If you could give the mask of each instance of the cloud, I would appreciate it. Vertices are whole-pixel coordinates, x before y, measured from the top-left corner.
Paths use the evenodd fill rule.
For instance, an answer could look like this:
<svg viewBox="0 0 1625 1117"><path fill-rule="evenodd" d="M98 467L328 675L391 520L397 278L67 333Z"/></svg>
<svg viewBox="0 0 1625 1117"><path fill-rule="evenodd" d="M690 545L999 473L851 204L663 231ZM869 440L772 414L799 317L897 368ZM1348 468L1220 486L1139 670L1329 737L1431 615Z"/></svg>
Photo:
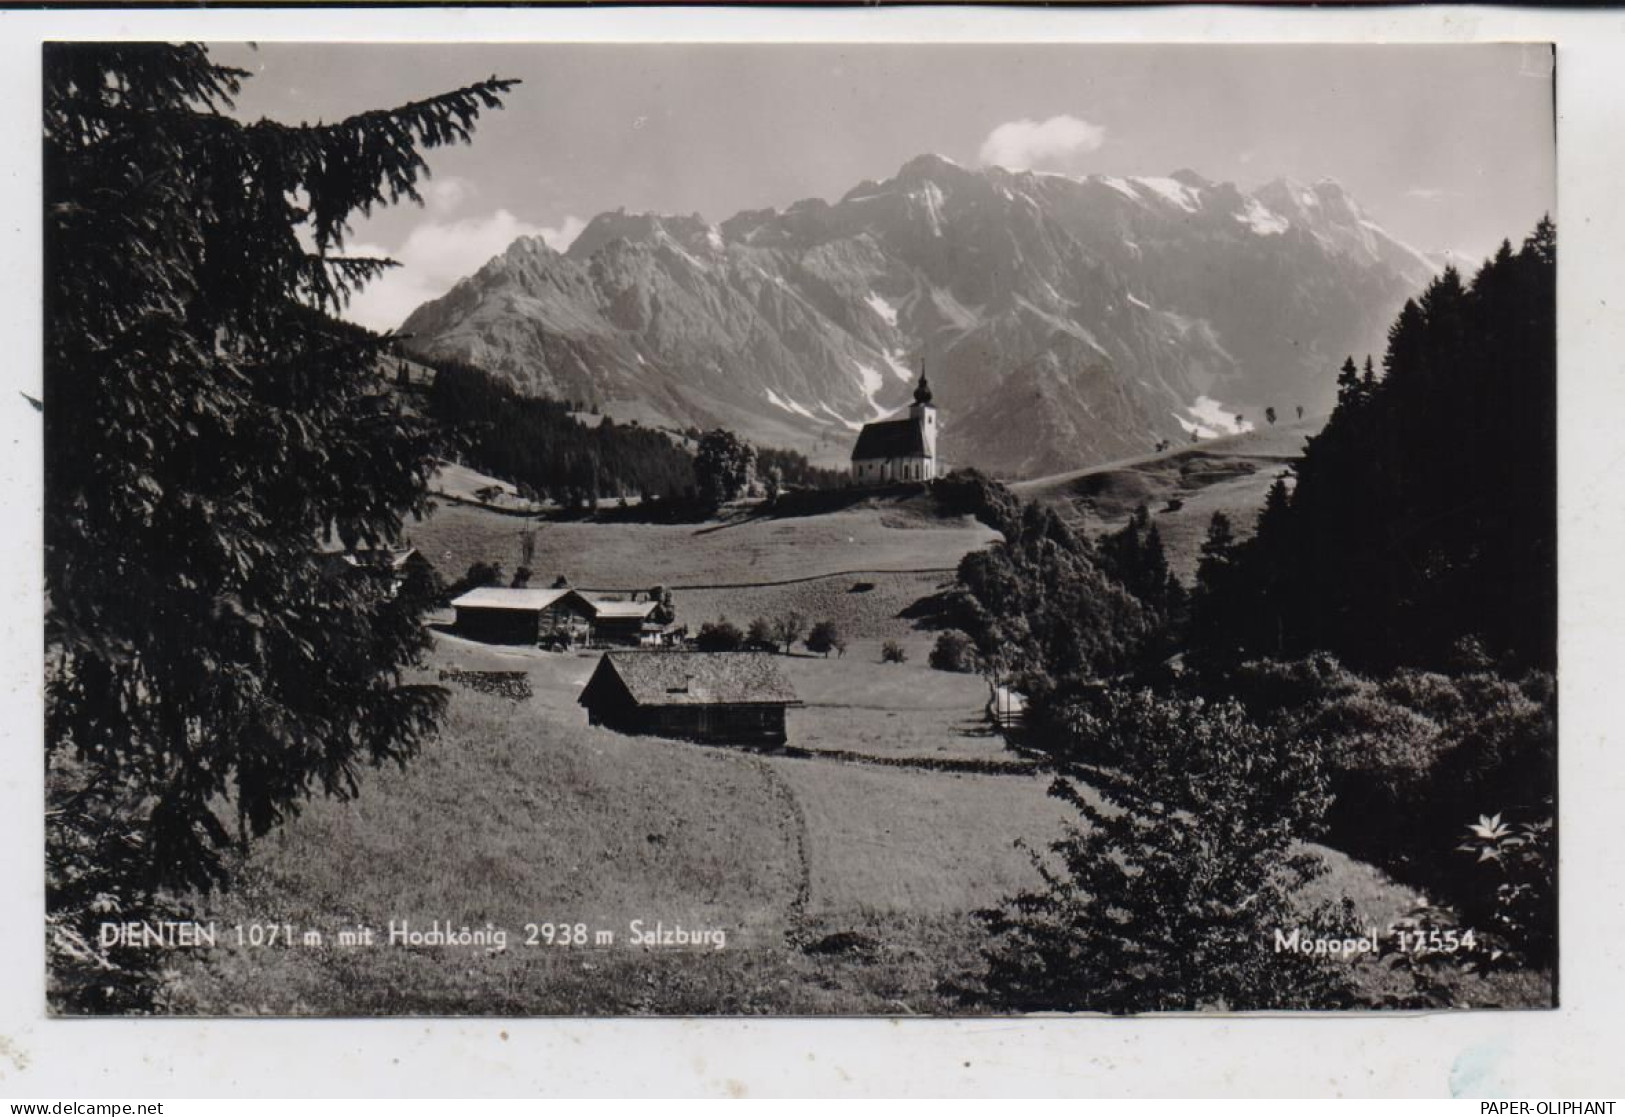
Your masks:
<svg viewBox="0 0 1625 1117"><path fill-rule="evenodd" d="M1454 196L1457 192L1436 188L1412 187L1405 192L1407 197L1428 201L1439 200L1448 196Z"/></svg>
<svg viewBox="0 0 1625 1117"><path fill-rule="evenodd" d="M1053 116L1040 122L1025 118L1000 124L991 131L979 150L982 163L1001 166L1011 170L1021 170L1044 166L1064 167L1079 156L1098 150L1105 143L1105 127L1065 114Z"/></svg>
<svg viewBox="0 0 1625 1117"><path fill-rule="evenodd" d="M398 247L390 248L376 244L354 243L347 245L346 255L391 257L401 265L364 287L347 309L344 317L376 330L395 330L420 304L445 294L457 281L478 271L486 262L505 251L520 236L539 236L558 252L569 246L585 225L579 217L567 216L555 227L539 226L522 220L503 208L491 215L446 221L429 220L415 227Z"/></svg>
<svg viewBox="0 0 1625 1117"><path fill-rule="evenodd" d="M469 180L454 176L432 178L420 192L423 196L427 207L433 212L446 214L454 211L476 193L476 188Z"/></svg>
<svg viewBox="0 0 1625 1117"><path fill-rule="evenodd" d="M587 222L572 215L567 217L556 227L545 227L540 229L539 233L550 247L561 253L566 251L584 229Z"/></svg>

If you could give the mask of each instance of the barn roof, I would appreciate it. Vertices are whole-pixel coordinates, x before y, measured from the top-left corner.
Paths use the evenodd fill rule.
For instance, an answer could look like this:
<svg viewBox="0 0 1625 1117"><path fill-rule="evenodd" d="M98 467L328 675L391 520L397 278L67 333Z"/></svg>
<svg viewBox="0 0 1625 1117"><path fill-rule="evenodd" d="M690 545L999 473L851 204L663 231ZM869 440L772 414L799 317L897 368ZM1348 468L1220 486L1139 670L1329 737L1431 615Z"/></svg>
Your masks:
<svg viewBox="0 0 1625 1117"><path fill-rule="evenodd" d="M862 429L851 455L852 461L863 460L923 456L927 454L922 428L918 419L910 417L888 421L868 423Z"/></svg>
<svg viewBox="0 0 1625 1117"><path fill-rule="evenodd" d="M453 607L527 611L538 612L549 607L560 599L575 592L569 589L515 588L487 586L473 589L450 602Z"/></svg>
<svg viewBox="0 0 1625 1117"><path fill-rule="evenodd" d="M654 601L632 602L634 601L589 599L589 604L597 618L645 618L654 611L658 604Z"/></svg>
<svg viewBox="0 0 1625 1117"><path fill-rule="evenodd" d="M609 670L618 676L636 703L643 706L698 705L798 705L802 704L773 656L765 654L652 651L644 652L629 651L605 653L594 676Z"/></svg>

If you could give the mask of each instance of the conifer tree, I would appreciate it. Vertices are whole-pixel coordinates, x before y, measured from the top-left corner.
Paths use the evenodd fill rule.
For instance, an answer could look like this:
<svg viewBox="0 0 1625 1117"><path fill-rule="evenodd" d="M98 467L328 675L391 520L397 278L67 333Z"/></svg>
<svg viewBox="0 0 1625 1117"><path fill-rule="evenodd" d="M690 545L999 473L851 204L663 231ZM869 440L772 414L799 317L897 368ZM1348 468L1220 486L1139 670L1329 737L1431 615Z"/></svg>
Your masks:
<svg viewBox="0 0 1625 1117"><path fill-rule="evenodd" d="M235 839L264 834L311 795L353 796L362 764L405 761L435 722L444 699L438 688L405 684L401 673L426 647L420 595L403 590L390 566L371 557L397 541L406 518L422 510L440 439L429 424L400 409L388 387L382 339L329 316L390 261L341 255L352 217L418 195L427 150L469 140L476 119L516 83L496 78L403 107L314 126L240 122L225 113L247 73L216 65L200 45L48 43L44 53L46 591L47 595L47 762L51 779L49 904L71 955L88 895L106 912L135 912L162 887L211 887L225 879L222 851Z"/></svg>

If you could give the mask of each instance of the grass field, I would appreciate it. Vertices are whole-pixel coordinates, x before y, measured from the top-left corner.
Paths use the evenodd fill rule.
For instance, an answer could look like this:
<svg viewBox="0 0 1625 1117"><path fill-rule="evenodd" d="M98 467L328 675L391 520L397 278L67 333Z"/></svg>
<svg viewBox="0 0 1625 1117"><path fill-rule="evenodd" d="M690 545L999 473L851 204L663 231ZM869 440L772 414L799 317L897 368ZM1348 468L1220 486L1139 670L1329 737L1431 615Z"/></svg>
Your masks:
<svg viewBox="0 0 1625 1117"><path fill-rule="evenodd" d="M498 562L509 572L518 566L522 536L534 526L537 540L532 569L548 580L563 572L578 586L609 589L644 589L659 583L674 586L772 582L852 571L900 571L953 568L961 556L997 538L991 530L967 517L938 518L879 503L814 517L777 519L741 517L725 523L669 524L545 521L540 524L470 506L450 504L437 508L425 521L409 526L408 537L449 581L462 575L474 561Z"/></svg>
<svg viewBox="0 0 1625 1117"><path fill-rule="evenodd" d="M168 1006L176 1012L272 1014L887 1014L963 1012L982 967L983 927L973 914L1038 881L1029 853L1057 836L1069 815L1038 772L939 770L1013 759L982 717L987 685L978 677L933 671L925 661L934 634L913 627L903 611L944 584L945 576L898 571L948 567L995 535L971 521L938 518L919 499L870 501L826 515L697 525L551 522L540 527L535 568L591 587L796 582L674 591L680 619L693 626L723 614L739 623L792 610L838 623L852 641L844 657L785 656L780 661L805 705L790 712L791 755L769 755L617 734L589 726L577 700L598 656L488 646L438 632L428 670L525 671L534 694L520 703L453 688L446 725L409 767L367 773L359 800L315 803L253 851L233 892L203 901L219 923L285 923L322 933L321 946L221 950L176 956ZM1029 485L1030 493L1102 520L1127 515L1139 483L1187 492L1187 512L1203 497L1262 500L1263 463L1284 461L1286 431ZM451 504L413 531L416 543L452 578L477 559L515 565L521 520ZM1388 924L1419 898L1337 851L1319 850L1329 870L1302 895L1304 906L1349 898L1363 923ZM382 942L391 921L505 929L506 946L339 946L338 932L369 926ZM632 921L723 930L727 948L654 948L631 943ZM528 945L526 924L585 925L586 946ZM1232 475L1194 491L1177 487L1216 462ZM907 663L881 664L880 643L893 638L906 647Z"/></svg>
<svg viewBox="0 0 1625 1117"><path fill-rule="evenodd" d="M937 671L927 666L928 638L918 636L900 641L911 652L907 663L881 663L879 641L858 641L840 658L787 657L782 662L805 707L794 712L795 744L802 748L855 753L881 758L921 758L935 760L1009 760L1012 756L1000 734L994 732L983 711L990 695L981 676Z"/></svg>
<svg viewBox="0 0 1625 1117"><path fill-rule="evenodd" d="M1301 454L1305 439L1318 431L1318 423L1307 420L1283 423L1146 456L1011 485L1018 496L1055 506L1070 522L1092 536L1121 527L1141 502L1147 505L1159 527L1173 572L1188 581L1193 577L1212 513L1222 511L1233 521L1238 539L1250 536L1266 493L1276 478ZM1177 500L1183 506L1170 510L1168 501Z"/></svg>
<svg viewBox="0 0 1625 1117"><path fill-rule="evenodd" d="M439 466L431 478L429 488L432 493L459 501L485 506L512 513L535 512L543 506L519 496L516 487L511 483L499 480L457 463L444 461Z"/></svg>
<svg viewBox="0 0 1625 1117"><path fill-rule="evenodd" d="M219 923L284 923L323 934L322 946L222 949L175 956L168 1006L176 1012L270 1014L938 1013L968 1010L958 991L976 986L983 932L974 914L1038 879L1019 838L1041 849L1068 817L1039 774L983 775L894 766L911 755L997 756L999 746L972 725L983 696L979 679L934 672L917 661L881 667L864 647L839 660L791 656L782 661L808 705L791 713L792 743L864 752L890 764L779 756L620 735L588 726L575 700L595 657L497 648L439 635L431 669L525 670L535 695L518 703L454 688L445 728L407 768L369 772L353 803L317 802L254 849L234 891L202 902ZM1385 922L1415 901L1370 868L1325 850L1332 871L1317 883L1305 903L1349 895L1364 919ZM391 920L507 930L507 946L338 946L337 932L366 926L383 940ZM630 943L630 924L722 928L727 948L651 948ZM587 946L526 945L525 924L586 924Z"/></svg>

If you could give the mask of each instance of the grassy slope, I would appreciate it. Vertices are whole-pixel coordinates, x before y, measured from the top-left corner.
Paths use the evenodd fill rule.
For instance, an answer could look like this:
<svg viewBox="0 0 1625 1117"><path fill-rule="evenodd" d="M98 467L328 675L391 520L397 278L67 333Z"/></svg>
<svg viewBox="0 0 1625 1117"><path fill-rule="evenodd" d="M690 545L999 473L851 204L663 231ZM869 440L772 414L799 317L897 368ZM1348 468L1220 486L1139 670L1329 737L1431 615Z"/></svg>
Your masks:
<svg viewBox="0 0 1625 1117"><path fill-rule="evenodd" d="M777 581L850 570L906 570L953 567L964 553L987 544L996 534L968 518L939 519L913 516L879 503L815 517L784 519L739 519L725 523L681 524L607 523L577 521L533 523L468 506L443 505L422 523L410 525L407 534L448 580L460 576L475 561L495 561L511 572L518 563L522 535L535 525L537 541L532 568L548 580L562 572L578 585L594 588L646 588L653 585L716 584Z"/></svg>
<svg viewBox="0 0 1625 1117"><path fill-rule="evenodd" d="M527 671L536 695L520 705L455 689L446 728L410 768L369 774L356 803L317 803L253 853L238 891L211 901L218 920L289 921L330 933L358 922L381 928L392 918L508 927L509 948L223 950L177 958L174 1008L207 1013L876 1013L964 1011L953 992L979 971L979 927L971 914L1037 879L1017 837L1041 848L1066 817L1040 776L959 774L818 759L774 757L619 735L588 727L576 700L596 657L491 647L440 634L431 667ZM793 744L884 758L983 759L1008 755L980 726L983 682L926 667L929 638L896 614L938 584L932 576L888 575L739 590L678 593L679 611L693 623L717 609L741 620L790 608L841 622L855 638L845 658L788 657L782 661L807 706L790 715ZM828 516L747 522L723 528L555 523L542 528L539 553L564 560L580 582L634 585L792 576L851 565L949 565L992 533L880 503ZM1326 850L1329 869L1305 902L1350 897L1362 920L1385 924L1417 900L1368 867ZM428 545L513 564L500 547L515 521L476 509L448 506L431 521ZM625 942L630 919L712 923L729 932L726 951L647 952ZM523 923L552 920L616 930L618 945L584 950L521 946ZM902 638L912 657L903 665L878 663L880 639ZM820 949L838 931L854 949Z"/></svg>
<svg viewBox="0 0 1625 1117"><path fill-rule="evenodd" d="M1258 510L1272 481L1299 456L1305 439L1319 430L1316 422L1304 421L1288 422L1155 454L1011 485L1019 496L1053 505L1067 518L1091 535L1119 528L1142 502L1153 511L1174 571L1187 580L1192 579L1211 515L1220 510L1230 517L1240 537L1250 536ZM1171 497L1183 501L1183 507L1172 512L1164 507Z"/></svg>
<svg viewBox="0 0 1625 1117"><path fill-rule="evenodd" d="M989 729L984 713L989 691L980 676L935 671L926 664L929 638L919 635L901 640L910 650L910 660L901 664L881 663L879 641L856 641L842 658L785 658L786 670L806 706L795 714L795 745L810 749L856 752L876 757L951 760L1011 759L1002 737Z"/></svg>
<svg viewBox="0 0 1625 1117"><path fill-rule="evenodd" d="M349 804L318 802L256 849L235 892L210 900L210 915L222 921L287 921L328 934L327 947L253 950L226 947L175 959L172 1008L203 1013L879 1013L964 1011L953 991L975 980L980 932L972 914L1036 880L1017 838L1042 846L1066 816L1040 776L955 774L816 759L774 757L615 734L588 727L575 700L593 657L495 649L441 636L435 666L528 670L536 696L519 705L456 689L445 729L408 768L367 774L361 798ZM886 703L901 703L906 721L969 716L980 683L849 653L847 660L785 660L811 705L792 714L792 732L896 755ZM344 927L403 919L508 928L509 948L338 948L331 935ZM1385 920L1413 899L1368 869L1331 854L1335 867L1316 897L1350 894L1366 918ZM722 926L730 938L724 951L652 952L629 945L626 925L632 918ZM581 950L522 946L524 923L579 921L618 932L616 946ZM838 931L861 948L828 953L819 944Z"/></svg>
<svg viewBox="0 0 1625 1117"><path fill-rule="evenodd" d="M431 478L429 487L431 492L459 501L489 506L511 512L536 511L537 505L518 496L516 487L511 483L498 480L461 464L447 461L440 464ZM476 495L493 488L498 491L494 499Z"/></svg>

